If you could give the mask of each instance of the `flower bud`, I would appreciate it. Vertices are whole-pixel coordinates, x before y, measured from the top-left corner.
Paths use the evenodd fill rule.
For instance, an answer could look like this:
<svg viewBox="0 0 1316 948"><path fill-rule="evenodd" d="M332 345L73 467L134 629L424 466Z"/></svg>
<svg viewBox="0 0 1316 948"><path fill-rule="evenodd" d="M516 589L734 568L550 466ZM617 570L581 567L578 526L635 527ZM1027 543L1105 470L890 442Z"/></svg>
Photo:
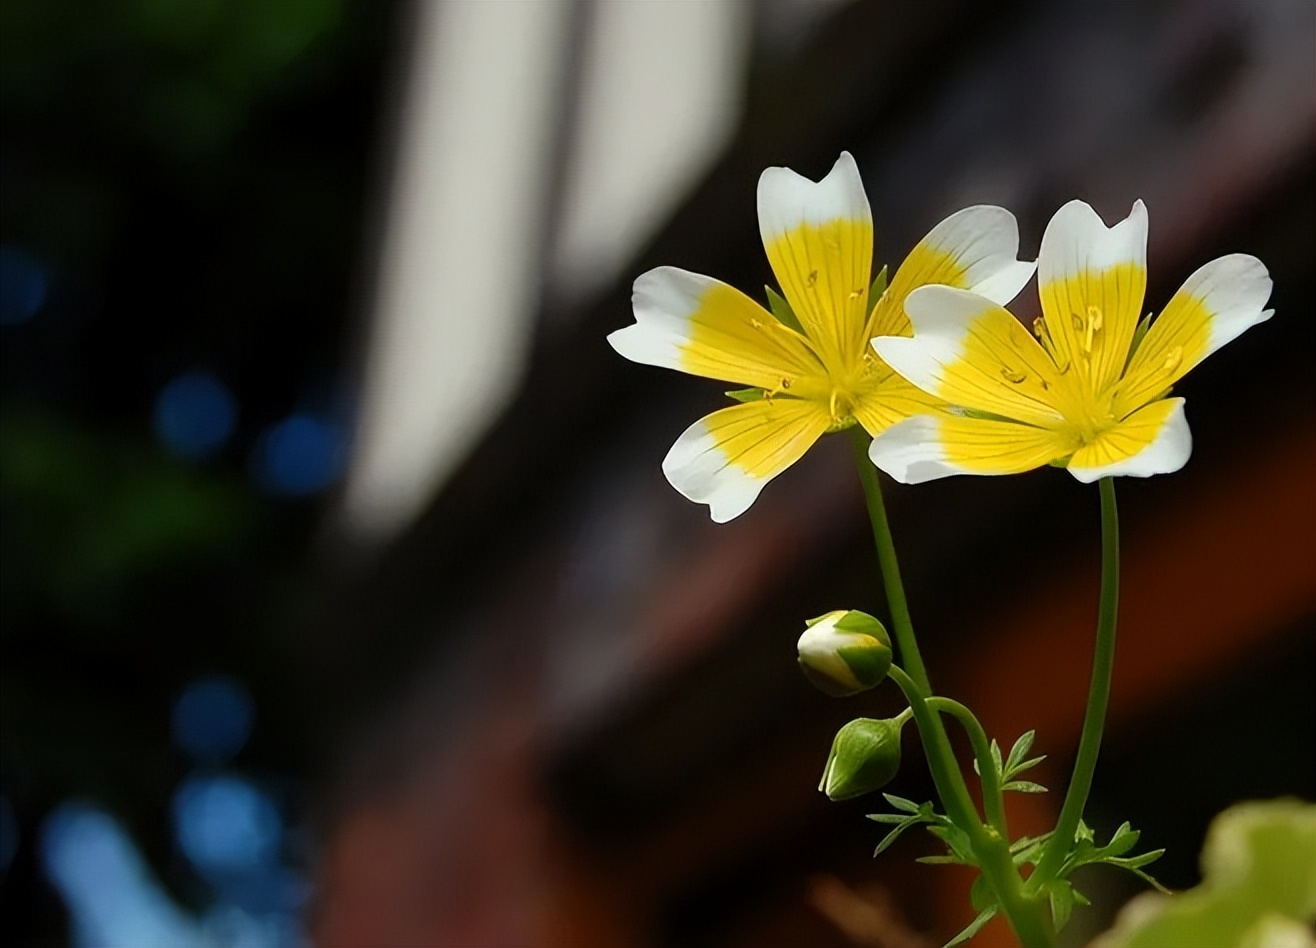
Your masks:
<svg viewBox="0 0 1316 948"><path fill-rule="evenodd" d="M883 720L860 718L848 723L836 734L819 787L833 801L847 800L876 790L886 785L897 773L900 762L900 738L902 722L895 719Z"/></svg>
<svg viewBox="0 0 1316 948"><path fill-rule="evenodd" d="M886 676L892 661L891 641L887 631L876 618L857 610L837 610L808 621L808 627L798 642L798 661L807 679L826 694L836 697L846 697L869 689L880 683Z"/></svg>

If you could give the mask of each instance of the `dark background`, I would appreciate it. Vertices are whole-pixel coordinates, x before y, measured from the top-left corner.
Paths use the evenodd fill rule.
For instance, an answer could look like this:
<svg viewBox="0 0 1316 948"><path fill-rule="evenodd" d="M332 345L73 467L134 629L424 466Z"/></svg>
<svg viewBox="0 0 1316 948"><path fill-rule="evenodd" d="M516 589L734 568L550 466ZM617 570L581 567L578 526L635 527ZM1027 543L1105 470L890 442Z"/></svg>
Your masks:
<svg viewBox="0 0 1316 948"><path fill-rule="evenodd" d="M1002 202L1021 218L1022 255L1034 255L1045 221L1064 200L1081 196L1113 223L1141 196L1151 216L1149 309L1162 304L1193 269L1222 252L1253 252L1272 270L1276 314L1184 381L1197 451L1180 475L1119 484L1125 530L1125 601L1113 718L1088 817L1104 835L1126 818L1166 854L1159 876L1172 887L1196 883L1195 856L1210 816L1237 799L1316 793L1316 507L1313 155L1316 9L1306 2L841 3L786 43L772 2L755 4L745 114L728 151L616 286L585 304L544 297L526 379L511 408L419 520L384 550L356 551L323 528L348 456L376 233L412 8L379 2L92 3L7 0L0 8L0 516L0 927L15 944L65 944L69 914L49 879L50 827L92 805L120 821L173 901L204 918L227 905L328 944L845 944L873 937L863 911L895 901L909 927L943 941L967 920L963 877L909 862L935 848L915 835L874 862L871 800L833 807L812 790L832 732L849 717L895 710L891 694L833 703L799 681L791 650L804 618L846 605L885 614L846 445L832 438L768 488L748 515L721 528L663 483L657 464L682 428L720 403L719 387L622 362L602 340L629 319L629 279L651 265L680 265L751 290L771 278L757 240L752 194L761 168L781 163L817 179L845 147L857 155L877 220L879 261L892 263L943 215L969 202ZM1049 469L1002 481L964 479L887 493L933 682L973 706L1003 743L1034 726L1058 798L1081 713L1096 590L1096 493ZM237 821L275 814L242 871L200 863L184 842L180 789L223 777L239 781ZM237 729L187 746L178 698L208 681L222 698L200 716ZM1091 878L1097 909L1075 922L1075 944L1139 886L1134 880ZM211 413L172 427L163 394L181 377ZM931 788L912 745L894 792L923 799ZM1019 832L1044 829L1055 802L1026 800L1012 814Z"/></svg>

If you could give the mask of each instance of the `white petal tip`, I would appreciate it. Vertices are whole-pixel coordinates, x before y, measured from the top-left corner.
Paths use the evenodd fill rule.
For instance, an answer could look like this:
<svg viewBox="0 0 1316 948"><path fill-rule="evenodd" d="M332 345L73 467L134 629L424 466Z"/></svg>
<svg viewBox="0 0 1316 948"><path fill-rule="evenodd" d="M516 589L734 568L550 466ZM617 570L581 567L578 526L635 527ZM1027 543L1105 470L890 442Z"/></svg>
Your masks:
<svg viewBox="0 0 1316 948"><path fill-rule="evenodd" d="M941 444L937 419L931 416L914 416L892 426L877 436L870 447L869 458L880 469L902 484L917 484L967 472L948 462Z"/></svg>
<svg viewBox="0 0 1316 948"><path fill-rule="evenodd" d="M769 167L762 172L758 183L757 202L761 238L766 246L804 223L820 225L833 220L858 220L871 223L871 212L856 162L849 153L843 151L828 174L817 183L785 167Z"/></svg>
<svg viewBox="0 0 1316 948"><path fill-rule="evenodd" d="M718 523L725 523L743 514L755 501L768 479L752 477L734 465L727 462L723 453L717 446L703 420L689 427L675 442L662 462L663 473L674 488L689 500L709 506L710 519Z"/></svg>
<svg viewBox="0 0 1316 948"><path fill-rule="evenodd" d="M1165 420L1155 438L1138 453L1113 463L1094 467L1077 467L1071 463L1068 467L1070 474L1080 482L1089 483L1106 476L1126 476L1145 477L1176 472L1184 467L1191 455L1192 437L1184 412L1184 398L1175 398L1173 411Z"/></svg>

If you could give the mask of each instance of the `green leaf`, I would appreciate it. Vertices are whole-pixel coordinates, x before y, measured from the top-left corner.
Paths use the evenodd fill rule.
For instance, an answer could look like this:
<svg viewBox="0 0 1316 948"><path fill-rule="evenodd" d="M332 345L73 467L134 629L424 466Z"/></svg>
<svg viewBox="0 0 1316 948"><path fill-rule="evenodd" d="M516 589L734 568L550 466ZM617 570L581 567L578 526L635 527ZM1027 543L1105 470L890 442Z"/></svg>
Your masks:
<svg viewBox="0 0 1316 948"><path fill-rule="evenodd" d="M967 865L963 861L952 855L934 855L930 856L917 857L915 861L922 864L935 865Z"/></svg>
<svg viewBox="0 0 1316 948"><path fill-rule="evenodd" d="M798 318L794 313L788 301L769 286L765 285L765 289L771 312L782 324L804 335L803 328Z"/></svg>
<svg viewBox="0 0 1316 948"><path fill-rule="evenodd" d="M744 403L760 400L766 395L764 390L756 388L749 388L739 390L729 391L725 393L727 397L737 402Z"/></svg>
<svg viewBox="0 0 1316 948"><path fill-rule="evenodd" d="M1030 847L1045 845L1053 833L1049 832L1035 837L1021 837L1012 843L1009 850L1012 854L1021 852Z"/></svg>
<svg viewBox="0 0 1316 948"><path fill-rule="evenodd" d="M943 948L951 948L968 940L978 933L997 912L997 907L993 906L984 910L963 930L948 942Z"/></svg>
<svg viewBox="0 0 1316 948"><path fill-rule="evenodd" d="M1006 759L1002 773L1002 780L1007 782L1019 774L1035 766L1047 758L1045 754L1030 759L1026 759L1035 739L1035 731L1030 730L1021 736L1015 743Z"/></svg>
<svg viewBox="0 0 1316 948"><path fill-rule="evenodd" d="M1006 768L1011 769L1018 768L1033 745L1036 734L1035 730L1029 730L1020 736L1012 747L1007 758Z"/></svg>
<svg viewBox="0 0 1316 948"><path fill-rule="evenodd" d="M867 304L866 313L871 314L874 308L884 292L888 284L888 268L885 264L880 270L871 285L868 297Z"/></svg>
<svg viewBox="0 0 1316 948"><path fill-rule="evenodd" d="M1069 882L1062 880L1057 880L1047 887L1053 921L1056 929L1063 929L1069 920L1075 903L1074 888Z"/></svg>
<svg viewBox="0 0 1316 948"><path fill-rule="evenodd" d="M967 834L944 816L939 816L938 823L927 827L928 832L945 843L953 856L957 858L961 863L976 866L977 862Z"/></svg>
<svg viewBox="0 0 1316 948"><path fill-rule="evenodd" d="M1004 784L1001 789L1004 791L1012 791L1026 793L1042 793L1049 792L1046 787L1037 783L1029 781L1011 781Z"/></svg>
<svg viewBox="0 0 1316 948"><path fill-rule="evenodd" d="M1002 757L999 745L995 739L990 742L989 749L990 757L993 762L997 776L1002 775L1003 771ZM975 756L973 762L973 766L976 773L981 777L981 769L979 759Z"/></svg>
<svg viewBox="0 0 1316 948"><path fill-rule="evenodd" d="M884 792L882 795L887 801L891 805L897 809L916 814L921 811L921 806L910 800L891 794ZM932 804L929 803L922 805L931 808Z"/></svg>
<svg viewBox="0 0 1316 948"><path fill-rule="evenodd" d="M1307 921L1316 915L1316 805L1292 799L1240 804L1221 814L1212 824L1202 856L1203 884L1171 898L1149 893L1138 897L1118 918L1116 926L1098 942L1104 948L1172 948L1189 944L1203 948L1235 948L1312 943ZM1127 869L1147 855L1121 860Z"/></svg>
<svg viewBox="0 0 1316 948"><path fill-rule="evenodd" d="M879 843L874 851L874 857L879 855L893 844L899 836L912 826L916 825L919 821L915 819L906 819L890 831Z"/></svg>
<svg viewBox="0 0 1316 948"><path fill-rule="evenodd" d="M979 875L972 884L970 892L970 901L973 908L980 912L998 905L998 901L992 889L985 876Z"/></svg>
<svg viewBox="0 0 1316 948"><path fill-rule="evenodd" d="M1014 776L1036 766L1046 759L1046 755L1042 755L1022 762L1010 770L1010 776Z"/></svg>

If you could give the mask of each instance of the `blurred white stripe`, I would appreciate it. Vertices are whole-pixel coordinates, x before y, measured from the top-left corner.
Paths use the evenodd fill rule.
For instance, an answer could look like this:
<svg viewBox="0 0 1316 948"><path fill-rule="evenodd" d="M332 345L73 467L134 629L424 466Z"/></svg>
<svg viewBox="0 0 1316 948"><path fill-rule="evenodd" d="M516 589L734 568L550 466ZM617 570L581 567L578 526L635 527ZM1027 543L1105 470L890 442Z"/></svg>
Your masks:
<svg viewBox="0 0 1316 948"><path fill-rule="evenodd" d="M344 498L345 526L358 538L384 537L409 521L481 436L516 386L531 327L540 275L539 250L565 53L570 5L562 2L454 2L425 4L418 9L413 72L405 100L396 170L385 231L358 430Z"/></svg>
<svg viewBox="0 0 1316 948"><path fill-rule="evenodd" d="M383 242L358 427L341 513L350 538L381 541L406 526L489 428L519 383L542 279L575 299L611 281L705 174L739 124L750 35L749 4L741 0L595 0L590 7L580 90L566 89L573 5L565 0L452 0L419 6L413 71L405 96L398 155ZM558 155L566 155L560 221L543 261L546 213ZM556 128L564 95L580 94L574 129Z"/></svg>
<svg viewBox="0 0 1316 948"><path fill-rule="evenodd" d="M572 301L610 283L708 171L740 124L750 35L749 5L741 0L601 0L594 5L584 67L575 140L571 144L560 230L552 243L551 277L553 289Z"/></svg>

